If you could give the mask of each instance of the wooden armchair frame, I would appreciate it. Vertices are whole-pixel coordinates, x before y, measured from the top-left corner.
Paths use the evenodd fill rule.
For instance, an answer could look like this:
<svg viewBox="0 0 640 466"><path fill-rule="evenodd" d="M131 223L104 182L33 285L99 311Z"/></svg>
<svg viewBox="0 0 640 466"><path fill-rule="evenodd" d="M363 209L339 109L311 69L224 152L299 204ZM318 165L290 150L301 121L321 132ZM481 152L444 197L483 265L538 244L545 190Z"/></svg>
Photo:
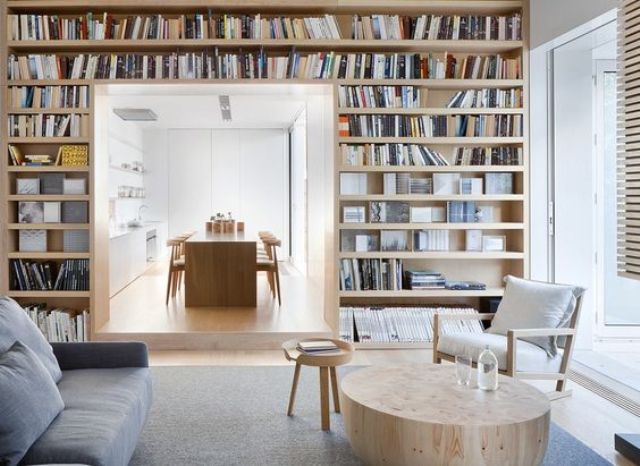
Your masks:
<svg viewBox="0 0 640 466"><path fill-rule="evenodd" d="M569 368L575 343L575 339L582 303L582 294L576 298L576 305L567 327L559 328L525 329L519 329L509 330L507 334L507 370L499 370L500 373L515 378L535 380L556 380L556 389L548 394L551 400L570 396L571 391L566 389ZM521 338L538 337L544 336L566 336L560 368L558 372L530 372L517 370L517 340ZM433 362L439 364L444 360L451 362L455 362L455 355L450 355L437 350L440 334L440 324L442 320L474 320L489 321L493 319L496 314L435 314L433 328Z"/></svg>

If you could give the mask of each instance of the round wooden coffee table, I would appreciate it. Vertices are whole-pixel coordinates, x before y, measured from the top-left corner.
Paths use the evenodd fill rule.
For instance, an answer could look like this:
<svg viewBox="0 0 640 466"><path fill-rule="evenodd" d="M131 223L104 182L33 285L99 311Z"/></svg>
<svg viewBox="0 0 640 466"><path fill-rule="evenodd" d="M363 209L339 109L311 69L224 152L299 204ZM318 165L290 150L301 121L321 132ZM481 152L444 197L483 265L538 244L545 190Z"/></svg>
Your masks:
<svg viewBox="0 0 640 466"><path fill-rule="evenodd" d="M550 404L546 395L529 385L509 377L501 376L499 389L494 392L482 391L476 388L457 386L454 365L408 364L397 366L374 366L350 373L343 380L341 386L341 401L346 434L355 452L366 464L405 465L466 465L471 466L509 464L522 466L539 465L542 461L547 447L550 421Z"/></svg>

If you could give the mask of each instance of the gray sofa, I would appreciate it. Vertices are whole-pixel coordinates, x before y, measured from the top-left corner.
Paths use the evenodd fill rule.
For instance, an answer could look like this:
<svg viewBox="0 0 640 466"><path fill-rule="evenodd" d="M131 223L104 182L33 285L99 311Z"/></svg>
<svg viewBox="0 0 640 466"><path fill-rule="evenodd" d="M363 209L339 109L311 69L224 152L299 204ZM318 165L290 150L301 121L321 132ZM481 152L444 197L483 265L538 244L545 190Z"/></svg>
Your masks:
<svg viewBox="0 0 640 466"><path fill-rule="evenodd" d="M93 466L112 466L127 465L135 449L138 437L144 425L151 406L152 388L146 345L138 342L52 343L55 356L62 371L62 378L57 384L65 405L64 409L30 448L20 463L27 465L58 464L79 464Z"/></svg>

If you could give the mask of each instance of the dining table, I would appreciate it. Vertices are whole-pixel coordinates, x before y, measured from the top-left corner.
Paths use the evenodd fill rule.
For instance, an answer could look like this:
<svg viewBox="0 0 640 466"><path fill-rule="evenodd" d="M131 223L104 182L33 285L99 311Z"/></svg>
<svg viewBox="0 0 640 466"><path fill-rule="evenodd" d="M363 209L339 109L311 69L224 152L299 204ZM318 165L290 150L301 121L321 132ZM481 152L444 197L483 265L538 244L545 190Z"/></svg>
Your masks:
<svg viewBox="0 0 640 466"><path fill-rule="evenodd" d="M199 231L185 241L185 306L190 307L204 306L217 307L256 307L256 290L257 286L256 267L256 255L257 243L256 239L246 238L244 232L224 233L215 233L211 231Z"/></svg>

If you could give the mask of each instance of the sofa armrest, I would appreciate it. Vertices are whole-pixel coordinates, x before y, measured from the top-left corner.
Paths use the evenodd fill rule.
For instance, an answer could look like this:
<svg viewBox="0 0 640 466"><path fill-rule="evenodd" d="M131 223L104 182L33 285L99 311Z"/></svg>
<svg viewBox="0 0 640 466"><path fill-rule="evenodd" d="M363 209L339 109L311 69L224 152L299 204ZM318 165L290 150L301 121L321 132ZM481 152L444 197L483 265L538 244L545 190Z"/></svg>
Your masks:
<svg viewBox="0 0 640 466"><path fill-rule="evenodd" d="M567 336L576 334L576 330L571 328L540 328L536 329L514 329L508 330L508 338L520 338L550 336Z"/></svg>
<svg viewBox="0 0 640 466"><path fill-rule="evenodd" d="M495 313L483 313L461 314L463 313L455 314L436 314L434 316L432 333L433 333L432 341L433 345L433 357L434 363L439 363L438 349L438 343L440 335L440 324L442 320L472 320L487 321L491 320L495 317Z"/></svg>
<svg viewBox="0 0 640 466"><path fill-rule="evenodd" d="M54 353L62 370L68 370L96 368L100 369L134 367L148 367L148 353L146 344L142 342L81 342L76 343L52 343Z"/></svg>

